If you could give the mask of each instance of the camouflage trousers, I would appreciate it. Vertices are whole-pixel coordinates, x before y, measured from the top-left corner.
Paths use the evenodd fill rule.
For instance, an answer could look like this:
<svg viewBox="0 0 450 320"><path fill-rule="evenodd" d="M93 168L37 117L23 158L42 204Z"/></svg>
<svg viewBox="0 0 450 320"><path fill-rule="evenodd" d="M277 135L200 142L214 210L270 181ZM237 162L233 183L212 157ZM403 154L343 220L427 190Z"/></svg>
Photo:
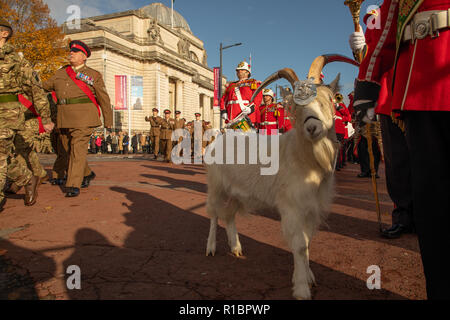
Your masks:
<svg viewBox="0 0 450 320"><path fill-rule="evenodd" d="M39 134L39 124L37 119L32 119L25 121L25 126L23 130L18 130L14 140L15 156L17 163L21 166L27 166L32 172L34 176L41 177L45 177L47 173L42 166L39 160L38 154L35 150L35 146L36 138ZM8 179L14 180L14 177L10 177L10 175L8 172Z"/></svg>
<svg viewBox="0 0 450 320"><path fill-rule="evenodd" d="M14 146L14 141L17 134L18 130L15 130L7 128L0 128L0 203L4 198L4 188L6 181L7 177L18 186L25 186L29 182L33 175L33 174L27 167L23 162L18 161L13 152Z"/></svg>

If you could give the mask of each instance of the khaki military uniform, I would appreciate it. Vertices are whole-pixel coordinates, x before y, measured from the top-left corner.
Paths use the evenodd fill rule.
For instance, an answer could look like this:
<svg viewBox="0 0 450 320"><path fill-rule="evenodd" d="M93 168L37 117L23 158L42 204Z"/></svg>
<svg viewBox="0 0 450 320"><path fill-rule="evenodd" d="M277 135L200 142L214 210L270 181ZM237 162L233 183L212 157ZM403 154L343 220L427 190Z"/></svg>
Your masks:
<svg viewBox="0 0 450 320"><path fill-rule="evenodd" d="M203 137L205 130L205 122L201 120L194 120L193 123L193 133L194 153L194 157L196 158L200 158L203 154L203 150L205 146L206 148L206 141L203 141Z"/></svg>
<svg viewBox="0 0 450 320"><path fill-rule="evenodd" d="M165 155L165 160L170 162L171 158L172 146L172 142L171 140L173 131L175 128L175 121L172 117L168 119L170 120L162 119L161 128L161 136L160 134L161 144L162 150Z"/></svg>
<svg viewBox="0 0 450 320"><path fill-rule="evenodd" d="M50 135L52 147L57 156L52 169L52 179L62 179L66 176L68 168L69 158L67 150L64 147L62 143L60 130L56 127L57 119L57 104L53 100L53 98L49 98L50 104L51 114L52 120L55 124L55 128Z"/></svg>
<svg viewBox="0 0 450 320"><path fill-rule="evenodd" d="M57 70L56 74L44 83L44 88L49 91L55 91L58 99L57 114L57 126L61 133L60 137L63 148L67 151L69 159L66 187L71 187L80 188L84 177L90 175L92 171L89 167L87 161L87 147L91 135L95 128L102 125L97 108L88 98L86 94L76 85L66 72L66 67ZM105 87L102 75L97 71L84 65L72 69L77 73L82 73L92 79L93 83L87 84L89 88L94 94L103 114L104 123L105 127L112 127L112 111L109 97Z"/></svg>
<svg viewBox="0 0 450 320"><path fill-rule="evenodd" d="M163 120L164 119L158 116L154 117L152 117L154 116L146 118L146 122L150 122L151 127L150 132L150 139L153 150L154 155L158 157L160 146L160 137L161 131L160 133L161 124Z"/></svg>
<svg viewBox="0 0 450 320"><path fill-rule="evenodd" d="M25 117L22 104L18 100L17 94L24 94L31 99L37 111L42 117L43 124L47 124L51 122L49 105L45 93L42 89L40 81L37 75L33 70L28 61L15 52L14 47L7 42L0 50L0 202L4 199L3 190L7 175L18 186L23 186L27 184L32 177L32 172L25 166L18 163L12 152L15 138L18 131L25 129Z"/></svg>

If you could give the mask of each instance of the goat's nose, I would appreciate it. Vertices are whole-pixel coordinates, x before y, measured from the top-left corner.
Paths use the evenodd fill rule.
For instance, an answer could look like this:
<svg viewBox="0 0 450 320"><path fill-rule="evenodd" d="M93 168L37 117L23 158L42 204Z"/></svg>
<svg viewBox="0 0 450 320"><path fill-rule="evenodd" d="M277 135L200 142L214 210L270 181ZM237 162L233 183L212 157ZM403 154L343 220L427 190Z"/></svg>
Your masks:
<svg viewBox="0 0 450 320"><path fill-rule="evenodd" d="M311 124L307 126L307 130L310 135L313 136L314 136L314 135L317 130L317 125L313 124Z"/></svg>

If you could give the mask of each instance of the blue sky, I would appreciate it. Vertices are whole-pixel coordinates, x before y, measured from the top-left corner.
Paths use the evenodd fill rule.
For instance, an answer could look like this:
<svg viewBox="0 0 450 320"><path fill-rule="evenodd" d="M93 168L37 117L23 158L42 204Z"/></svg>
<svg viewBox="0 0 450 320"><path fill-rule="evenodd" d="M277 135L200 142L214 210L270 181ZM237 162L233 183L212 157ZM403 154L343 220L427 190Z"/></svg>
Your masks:
<svg viewBox="0 0 450 320"><path fill-rule="evenodd" d="M236 79L235 68L239 62L252 56L253 77L259 80L263 80L272 73L286 66L294 69L300 78L305 78L310 65L316 56L327 53L337 53L352 57L348 39L353 27L351 15L343 0L317 0L313 1L301 0L226 0L176 0L174 9L184 16L194 34L205 43L205 48L208 54L208 65L212 68L219 65L219 46L221 41L224 46L240 42L244 45L224 50L223 65L223 73L230 80ZM71 4L80 5L83 17L137 9L153 2L152 1L134 0L44 0L49 6L52 14L59 22L63 22L68 16L65 9ZM353 83L358 71L356 67L340 63L334 63L324 68L325 83L331 82L337 74L341 72L342 93L346 96L352 89ZM379 4L380 0L366 0L362 8L362 14L369 5ZM160 0L164 4L170 8L171 0ZM279 84L286 85L285 81Z"/></svg>

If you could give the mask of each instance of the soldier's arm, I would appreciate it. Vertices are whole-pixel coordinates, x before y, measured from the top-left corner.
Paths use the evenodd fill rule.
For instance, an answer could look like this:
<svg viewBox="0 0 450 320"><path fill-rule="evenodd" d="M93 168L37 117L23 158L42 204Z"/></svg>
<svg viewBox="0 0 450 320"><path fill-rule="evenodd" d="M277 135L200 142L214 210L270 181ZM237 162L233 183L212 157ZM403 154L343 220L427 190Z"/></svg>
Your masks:
<svg viewBox="0 0 450 320"><path fill-rule="evenodd" d="M52 124L51 115L49 102L46 94L42 87L42 84L40 80L37 72L32 70L31 64L27 60L23 59L21 63L21 78L22 88L25 94L32 102L36 110L41 117L43 125Z"/></svg>
<svg viewBox="0 0 450 320"><path fill-rule="evenodd" d="M106 88L102 77L100 73L99 72L94 81L94 88L97 99L98 102L101 108L104 120L104 126L107 127L112 127L113 119L112 110L109 96L106 90Z"/></svg>
<svg viewBox="0 0 450 320"><path fill-rule="evenodd" d="M258 109L262 102L263 98L262 91L255 97L253 104L254 102L255 107ZM255 81L256 83L256 88L259 88L261 84L261 82L259 81ZM253 92L256 91L255 89Z"/></svg>
<svg viewBox="0 0 450 320"><path fill-rule="evenodd" d="M42 82L42 85L43 89L49 92L53 91L55 90L54 83L54 76L51 77L51 78L47 80Z"/></svg>

